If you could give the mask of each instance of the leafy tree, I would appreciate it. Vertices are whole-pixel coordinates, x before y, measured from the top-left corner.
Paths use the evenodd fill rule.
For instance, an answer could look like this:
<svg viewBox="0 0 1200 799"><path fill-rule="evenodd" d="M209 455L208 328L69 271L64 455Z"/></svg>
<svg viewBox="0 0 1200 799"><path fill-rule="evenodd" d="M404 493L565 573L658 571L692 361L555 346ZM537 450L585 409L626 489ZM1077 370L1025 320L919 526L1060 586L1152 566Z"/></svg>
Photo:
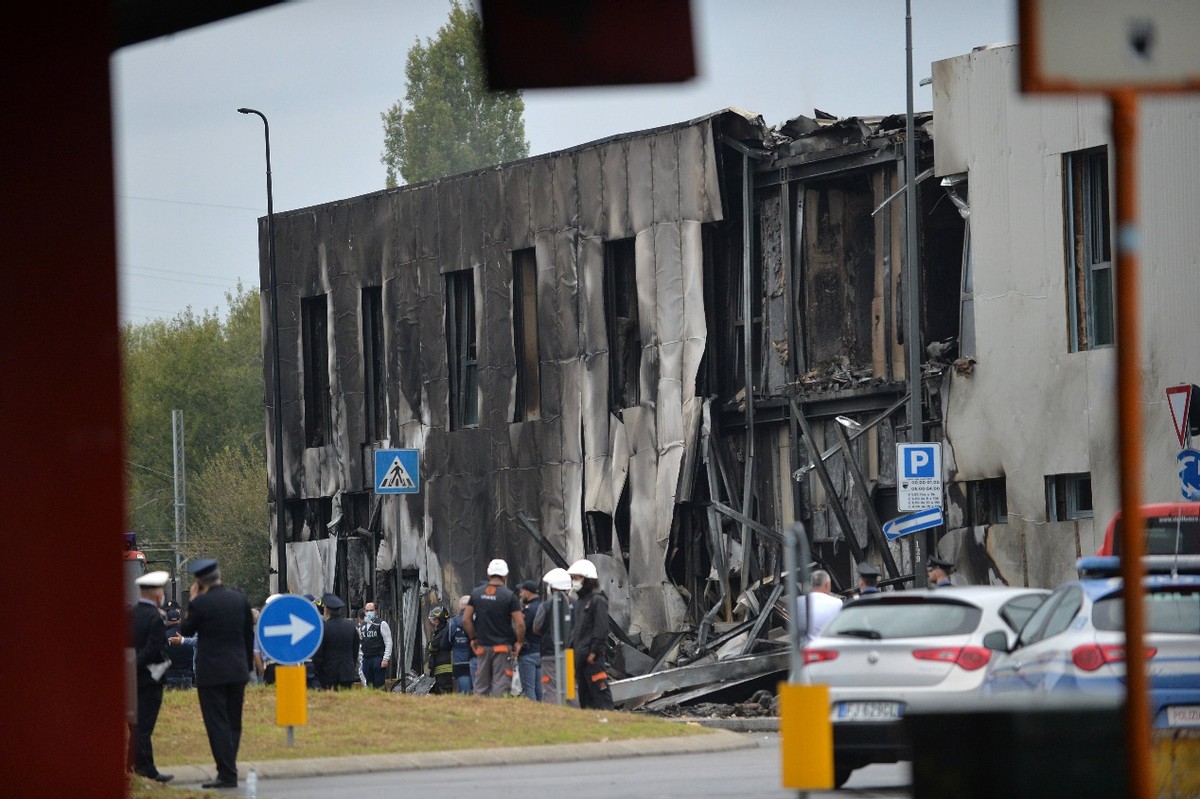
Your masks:
<svg viewBox="0 0 1200 799"><path fill-rule="evenodd" d="M524 103L520 92L488 92L483 61L482 27L478 14L469 6L465 8L453 0L448 21L424 46L418 40L409 51L406 64L407 92L404 102L398 101L382 115L385 133L384 151L380 160L386 167L386 185L390 188L398 185L397 176L407 183L415 183L525 157L530 153L523 120Z"/></svg>
<svg viewBox="0 0 1200 799"><path fill-rule="evenodd" d="M229 446L212 456L194 481L189 481L189 498L198 510L189 517L189 550L217 558L221 564L223 580L226 584L243 588L253 604L261 604L269 592L269 524L267 479L262 446Z"/></svg>
<svg viewBox="0 0 1200 799"><path fill-rule="evenodd" d="M206 518L205 495L195 493L194 486L203 482L211 460L233 448L246 453L257 465L258 474L244 473L243 478L265 484L264 402L259 292L240 286L226 297L228 309L224 317L211 310L198 314L189 309L168 320L126 325L122 330L127 446L128 529L138 532L140 546L147 547L149 559L174 560L168 545L174 542L172 409L183 410L189 531L194 520ZM264 487L253 500L264 517L267 511ZM203 553L190 536L185 557ZM262 523L256 533L266 544L267 523ZM229 492L250 503L248 491L236 492L230 487Z"/></svg>

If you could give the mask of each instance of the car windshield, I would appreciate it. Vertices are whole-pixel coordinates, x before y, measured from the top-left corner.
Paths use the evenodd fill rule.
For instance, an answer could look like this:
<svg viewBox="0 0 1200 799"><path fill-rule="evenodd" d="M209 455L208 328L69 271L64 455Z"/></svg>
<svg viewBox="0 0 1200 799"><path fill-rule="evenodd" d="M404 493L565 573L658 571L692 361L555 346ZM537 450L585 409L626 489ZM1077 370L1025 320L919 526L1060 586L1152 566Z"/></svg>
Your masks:
<svg viewBox="0 0 1200 799"><path fill-rule="evenodd" d="M1167 633L1200 634L1200 591L1192 589L1167 589L1150 592L1145 599L1146 631L1153 633ZM1113 595L1097 601L1093 607L1093 623L1098 630L1121 631L1125 627L1122 595Z"/></svg>
<svg viewBox="0 0 1200 799"><path fill-rule="evenodd" d="M979 608L956 602L926 600L922 601L875 601L847 606L835 616L823 632L822 636L845 636L872 639L884 639L954 635L972 632L978 625L982 612Z"/></svg>

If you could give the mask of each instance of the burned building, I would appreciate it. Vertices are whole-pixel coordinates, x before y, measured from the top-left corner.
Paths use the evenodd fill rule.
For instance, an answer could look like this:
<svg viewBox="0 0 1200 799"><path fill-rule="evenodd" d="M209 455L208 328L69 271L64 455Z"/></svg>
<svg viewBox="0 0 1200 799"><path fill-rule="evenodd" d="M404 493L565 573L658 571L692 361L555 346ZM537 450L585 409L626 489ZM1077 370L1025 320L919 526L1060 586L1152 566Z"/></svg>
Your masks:
<svg viewBox="0 0 1200 799"><path fill-rule="evenodd" d="M489 558L507 558L516 580L538 578L556 562L587 556L598 564L617 623L632 646L658 654L661 636L716 620L752 619L779 600L780 529L797 520L806 522L816 555L845 587L855 563L870 559L901 584L924 556L922 545L885 543L878 520L895 512L895 442L906 440L905 306L903 117L837 119L820 113L770 129L756 115L727 110L688 122L615 137L514 163L275 215L283 408L267 407L282 418L284 482L288 588L295 591L334 590L356 606L372 598L399 618L411 654L420 602L451 600L476 585ZM956 206L933 180L929 114L918 115L920 267L926 286L920 345L957 338L964 226ZM382 447L419 449L421 491L382 498L373 492L372 452ZM941 435L936 364L923 386L927 438ZM260 229L264 285L269 285L265 219ZM747 635L747 653L765 628Z"/></svg>

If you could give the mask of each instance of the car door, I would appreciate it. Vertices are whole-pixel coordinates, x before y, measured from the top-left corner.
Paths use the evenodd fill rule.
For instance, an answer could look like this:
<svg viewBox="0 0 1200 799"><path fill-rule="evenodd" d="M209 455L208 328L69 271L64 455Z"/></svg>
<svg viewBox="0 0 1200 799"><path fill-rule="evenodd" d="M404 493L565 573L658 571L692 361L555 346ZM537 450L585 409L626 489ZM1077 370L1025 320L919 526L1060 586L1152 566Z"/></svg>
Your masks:
<svg viewBox="0 0 1200 799"><path fill-rule="evenodd" d="M1034 667L1034 660L1044 652L1037 647L1058 626L1062 615L1070 610L1070 604L1064 612L1059 610L1073 586L1063 586L1050 595L1033 613L1022 628L1013 649L1009 652L996 658L985 681L984 690L990 693L1023 692L1040 687L1045 677L1045 668ZM1055 625L1049 624L1053 617Z"/></svg>
<svg viewBox="0 0 1200 799"><path fill-rule="evenodd" d="M1077 642L1070 632L1074 627L1084 603L1084 595L1079 586L1072 584L1061 588L1053 606L1048 609L1043 622L1029 640L1019 640L1019 647L1009 655L1012 670L1026 689L1042 692L1050 692L1056 690L1071 664L1071 647Z"/></svg>

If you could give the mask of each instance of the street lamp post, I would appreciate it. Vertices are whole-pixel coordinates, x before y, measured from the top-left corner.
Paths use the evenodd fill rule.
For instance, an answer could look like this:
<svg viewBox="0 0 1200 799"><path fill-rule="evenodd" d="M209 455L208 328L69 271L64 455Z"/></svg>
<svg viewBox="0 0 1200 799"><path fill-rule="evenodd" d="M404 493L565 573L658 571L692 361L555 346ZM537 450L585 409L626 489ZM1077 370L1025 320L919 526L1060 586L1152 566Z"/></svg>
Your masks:
<svg viewBox="0 0 1200 799"><path fill-rule="evenodd" d="M276 592L288 593L286 549L285 502L283 452L281 370L278 284L276 267L269 124L265 115L260 111L249 108L238 108L238 113L258 115L264 125L266 164L268 251L273 361L273 426L274 442L273 446L275 469L274 493L276 520L276 563L277 579Z"/></svg>

